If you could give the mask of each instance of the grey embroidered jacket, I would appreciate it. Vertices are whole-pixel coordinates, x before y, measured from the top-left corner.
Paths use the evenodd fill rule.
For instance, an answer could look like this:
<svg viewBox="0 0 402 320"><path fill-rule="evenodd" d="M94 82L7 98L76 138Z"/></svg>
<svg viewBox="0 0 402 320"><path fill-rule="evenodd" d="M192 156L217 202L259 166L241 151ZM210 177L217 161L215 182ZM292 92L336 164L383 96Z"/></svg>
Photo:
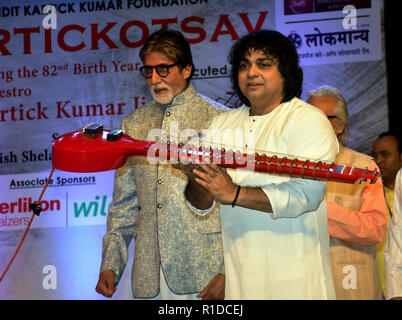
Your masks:
<svg viewBox="0 0 402 320"><path fill-rule="evenodd" d="M134 259L132 271L132 287L134 297L155 297L159 292L160 263L169 288L176 294L199 293L218 272L223 273L223 255L219 206L216 206L210 215L203 219L192 212L186 204L184 193L187 182L186 176L179 170L173 168L168 162L151 165L145 157L130 157L124 166L116 170L112 202L109 209L107 220L107 231L103 240L101 272L105 270L114 270L118 282L128 261L128 247L131 240L135 239ZM186 90L174 98L171 105L162 105L154 101L135 111L124 118L121 127L126 134L138 140L148 140L160 129L162 138L173 142L178 137L184 137L188 133L199 132L208 127L211 120L217 115L229 109L196 92L191 85Z"/></svg>

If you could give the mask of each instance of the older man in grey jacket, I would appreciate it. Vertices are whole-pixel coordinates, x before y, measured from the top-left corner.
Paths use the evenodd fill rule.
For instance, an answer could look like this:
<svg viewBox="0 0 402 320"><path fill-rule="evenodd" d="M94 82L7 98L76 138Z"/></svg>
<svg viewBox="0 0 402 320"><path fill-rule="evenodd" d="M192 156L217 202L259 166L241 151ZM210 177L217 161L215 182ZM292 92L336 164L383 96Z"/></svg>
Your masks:
<svg viewBox="0 0 402 320"><path fill-rule="evenodd" d="M109 210L107 222L107 232L104 236L101 271L96 291L108 297L113 296L128 259L128 248L131 238L135 238L135 248L132 272L132 282L133 296L137 298L183 299L222 299L224 295L223 255L219 206L202 218L193 214L186 202L184 194L188 181L187 176L167 162L152 164L145 158L133 157L121 168L116 170L113 197ZM161 30L151 35L139 53L144 65L140 70L146 80L154 101L135 111L124 118L121 127L125 133L136 139L147 140L151 133L159 132L161 140L179 143L184 137L185 132L201 132L215 116L227 110L225 107L196 92L189 82L194 71L190 48L187 42L178 31Z"/></svg>

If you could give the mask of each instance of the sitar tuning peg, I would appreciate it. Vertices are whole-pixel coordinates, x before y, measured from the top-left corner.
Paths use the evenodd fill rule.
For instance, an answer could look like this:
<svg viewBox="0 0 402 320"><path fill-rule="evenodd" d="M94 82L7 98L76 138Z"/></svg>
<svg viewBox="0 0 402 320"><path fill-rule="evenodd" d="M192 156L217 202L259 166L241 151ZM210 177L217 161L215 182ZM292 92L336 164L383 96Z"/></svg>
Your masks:
<svg viewBox="0 0 402 320"><path fill-rule="evenodd" d="M376 183L379 178L381 175L382 174L378 174L377 169L376 167L373 172L373 175L377 177L375 179L371 179L370 182L370 184L372 184Z"/></svg>
<svg viewBox="0 0 402 320"><path fill-rule="evenodd" d="M367 178L364 177L360 179L359 184L361 184L363 182L367 181ZM364 170L363 174L366 175L368 172L368 168L367 166Z"/></svg>
<svg viewBox="0 0 402 320"><path fill-rule="evenodd" d="M254 158L256 162L256 163L260 164L261 162L262 156L257 152L254 153Z"/></svg>
<svg viewBox="0 0 402 320"><path fill-rule="evenodd" d="M226 151L224 156L227 161L232 161L233 159L233 157L234 153L232 149L229 149L227 152Z"/></svg>

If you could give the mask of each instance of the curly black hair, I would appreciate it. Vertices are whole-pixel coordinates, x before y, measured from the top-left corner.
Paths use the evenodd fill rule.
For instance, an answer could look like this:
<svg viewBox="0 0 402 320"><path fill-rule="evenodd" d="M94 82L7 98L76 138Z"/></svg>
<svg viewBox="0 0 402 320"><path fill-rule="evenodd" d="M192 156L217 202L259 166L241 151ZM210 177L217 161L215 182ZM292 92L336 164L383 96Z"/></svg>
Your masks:
<svg viewBox="0 0 402 320"><path fill-rule="evenodd" d="M284 96L282 102L287 102L296 97L300 97L302 91L303 71L299 64L299 59L297 51L292 41L279 32L272 30L260 30L246 35L236 42L231 49L229 56L229 61L232 67L231 72L231 78L233 89L245 105L250 106L250 102L242 93L239 87L238 80L238 72L240 63L246 55L254 51L261 51L268 56L278 60L278 68L281 75L284 80Z"/></svg>

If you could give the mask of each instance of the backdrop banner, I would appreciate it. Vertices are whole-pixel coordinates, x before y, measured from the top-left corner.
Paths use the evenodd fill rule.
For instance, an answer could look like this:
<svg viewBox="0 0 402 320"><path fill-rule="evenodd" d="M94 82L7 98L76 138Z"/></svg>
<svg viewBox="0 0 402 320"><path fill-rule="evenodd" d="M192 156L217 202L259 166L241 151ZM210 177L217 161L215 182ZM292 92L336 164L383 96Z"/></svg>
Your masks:
<svg viewBox="0 0 402 320"><path fill-rule="evenodd" d="M0 269L2 273L13 254L32 214L28 206L37 200L47 181L52 167L52 141L63 134L80 129L91 123L101 124L107 129L119 128L122 118L152 100L145 82L139 71L142 64L138 53L150 33L166 27L181 31L191 45L196 72L191 83L197 91L234 109L240 105L230 82L229 50L236 40L247 33L262 29L277 29L293 40L298 49L304 76L302 99L306 98L307 91L326 84L338 87L347 99L351 123L349 147L368 154L377 135L388 129L385 61L383 52L382 1L331 1L332 6L323 4L329 1L255 0L160 0L56 1L34 0L19 1L3 0L0 4ZM0 286L0 299L104 299L94 291L98 277L101 257L102 238L106 230L106 218L109 205L112 200L114 171L87 173L64 172L56 169L41 200L42 212L35 218L21 250ZM113 299L131 299L130 264Z"/></svg>

